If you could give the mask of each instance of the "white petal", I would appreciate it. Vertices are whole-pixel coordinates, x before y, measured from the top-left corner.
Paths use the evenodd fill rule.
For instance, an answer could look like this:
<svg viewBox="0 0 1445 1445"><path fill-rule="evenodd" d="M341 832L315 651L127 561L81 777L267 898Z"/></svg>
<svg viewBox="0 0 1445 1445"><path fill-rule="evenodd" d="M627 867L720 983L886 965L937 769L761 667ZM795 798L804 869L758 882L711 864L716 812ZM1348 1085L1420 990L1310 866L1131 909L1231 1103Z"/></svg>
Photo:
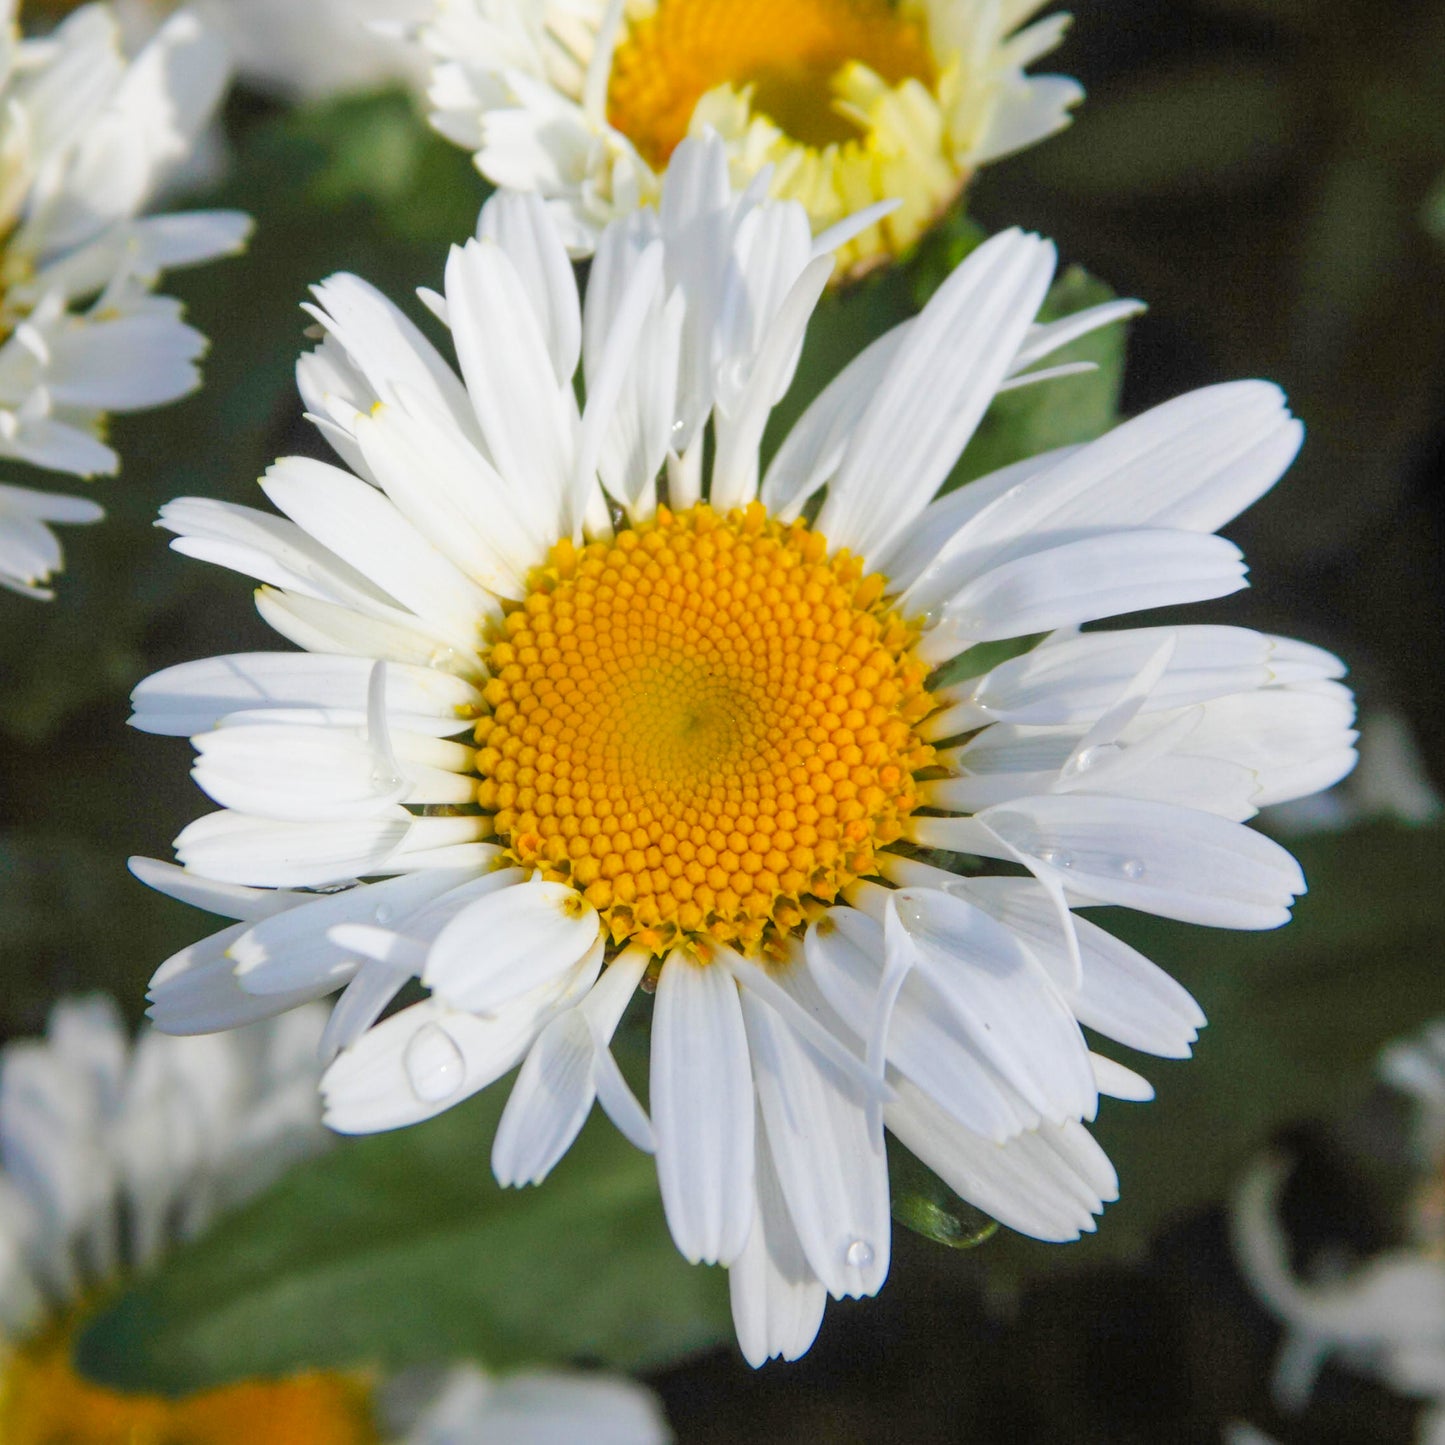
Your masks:
<svg viewBox="0 0 1445 1445"><path fill-rule="evenodd" d="M758 485L758 452L771 411L792 378L806 325L832 273L833 259L828 255L808 264L782 302L761 346L746 386L732 415L721 412L714 418L717 444L709 501L720 511L745 504L756 496Z"/></svg>
<svg viewBox="0 0 1445 1445"><path fill-rule="evenodd" d="M807 1262L780 1187L761 1121L756 1129L757 1147L753 1223L745 1248L728 1271L733 1320L740 1348L748 1363L757 1369L773 1356L795 1361L808 1351L819 1331L828 1293Z"/></svg>
<svg viewBox="0 0 1445 1445"><path fill-rule="evenodd" d="M1068 112L1084 98L1084 91L1077 81L1064 75L1023 76L1021 83L1006 87L988 120L986 133L971 156L976 165L986 164L1028 147L1066 127L1072 118Z"/></svg>
<svg viewBox="0 0 1445 1445"><path fill-rule="evenodd" d="M1015 878L974 878L953 884L1019 935L1065 989L1070 1006L1080 1022L1121 1043L1160 1057L1187 1058L1206 1017L1188 992L1143 955L1092 922L1075 914L1072 920L1081 958L1081 977L1075 987L1069 987L1063 977L1068 970L1068 950L1054 905L1036 882Z"/></svg>
<svg viewBox="0 0 1445 1445"><path fill-rule="evenodd" d="M906 978L894 1006L886 1043L886 1060L968 1128L999 1141L1039 1123L1038 1116L976 1051L966 1028L924 976L915 970ZM834 908L808 931L805 948L809 970L827 1000L861 1040L871 1031L884 969L884 931L873 919L853 908Z"/></svg>
<svg viewBox="0 0 1445 1445"><path fill-rule="evenodd" d="M374 616L396 610L387 595L373 582L291 522L267 512L204 498L179 498L161 507L159 524L178 534L171 547L184 555L193 556L310 597L347 606Z"/></svg>
<svg viewBox="0 0 1445 1445"><path fill-rule="evenodd" d="M175 840L176 855L187 869L221 881L266 886L324 886L380 870L403 847L412 824L411 815L397 807L390 815L347 822L316 824L272 821L223 810L202 816L187 826Z"/></svg>
<svg viewBox="0 0 1445 1445"><path fill-rule="evenodd" d="M555 519L538 507L526 488L509 487L479 450L459 429L408 409L409 393L403 391L401 404L380 406L356 422L355 435L366 465L384 491L430 542L467 576L498 595L519 599L524 596L529 569L540 564L555 537L546 530Z"/></svg>
<svg viewBox="0 0 1445 1445"><path fill-rule="evenodd" d="M534 489L554 520L552 538L562 536L564 500L571 476L577 414L570 387L559 388L546 347L546 340L513 263L496 243L469 241L464 248L453 248L446 267L446 291L453 337L472 404L491 458L500 474L513 486Z"/></svg>
<svg viewBox="0 0 1445 1445"><path fill-rule="evenodd" d="M892 895L899 919L918 955L914 964L947 1002L975 1048L1046 1119L1092 1117L1097 1103L1086 1047L1070 1010L1047 976L1016 938L973 904L934 889L905 888Z"/></svg>
<svg viewBox="0 0 1445 1445"><path fill-rule="evenodd" d="M313 288L320 307L309 309L343 348L350 361L366 379L373 394L384 401L399 385L428 398L432 405L446 413L468 436L478 436L465 389L454 371L421 332L390 300L368 282L342 272Z"/></svg>
<svg viewBox="0 0 1445 1445"><path fill-rule="evenodd" d="M332 991L346 981L345 976L333 977L299 991L258 996L246 993L237 983L228 949L246 930L246 924L237 924L181 950L161 965L150 982L148 1014L159 1031L169 1034L207 1034L231 1029L280 1014Z"/></svg>
<svg viewBox="0 0 1445 1445"><path fill-rule="evenodd" d="M441 1112L492 1083L516 1063L539 1028L545 1010L532 1004L518 1006L486 1021L430 998L403 1010L373 1027L331 1064L322 1080L328 1126L342 1133L369 1133L416 1123Z"/></svg>
<svg viewBox="0 0 1445 1445"><path fill-rule="evenodd" d="M1053 1242L1065 1242L1095 1228L1093 1216L1117 1194L1116 1187L1097 1188L1112 1179L1112 1171L1081 1125L1047 1125L998 1145L961 1128L919 1092L903 1082L897 1102L887 1108L888 1124L903 1144L963 1198L1018 1232Z"/></svg>
<svg viewBox="0 0 1445 1445"><path fill-rule="evenodd" d="M974 643L1040 632L1131 612L1225 596L1245 586L1245 566L1238 548L1220 537L1140 529L1073 541L1008 561L961 586L941 603L941 621L921 642L920 656L937 662Z"/></svg>
<svg viewBox="0 0 1445 1445"><path fill-rule="evenodd" d="M311 897L309 902L257 923L242 934L230 948L238 983L249 993L266 994L304 988L331 980L332 987L347 979L355 969L356 951L336 944L327 934L337 926L365 924L405 929L412 915L426 904L472 879L469 871L438 869L403 875L370 884L361 884L337 893Z"/></svg>
<svg viewBox="0 0 1445 1445"><path fill-rule="evenodd" d="M753 1216L754 1095L738 986L723 968L695 963L682 952L673 952L662 967L654 1009L651 1057L651 1091L660 1187L669 1228L680 1251L689 1261L730 1264L746 1244Z"/></svg>
<svg viewBox="0 0 1445 1445"><path fill-rule="evenodd" d="M284 637L308 651L364 657L370 663L381 660L406 666L415 666L476 679L485 674L478 652L420 623L412 625L400 610L369 608L357 610L305 595L262 587L256 594L256 607L263 619Z"/></svg>
<svg viewBox="0 0 1445 1445"><path fill-rule="evenodd" d="M576 282L568 256L544 202L535 193L505 190L494 193L482 208L477 229L478 238L498 245L512 262L543 333L559 386L569 386L577 368L581 344L581 321Z"/></svg>
<svg viewBox="0 0 1445 1445"><path fill-rule="evenodd" d="M424 853L485 837L486 820L474 817L416 817L397 807L393 815L340 822L296 823L222 811L204 815L187 826L175 841L177 856L186 868L218 881L282 887L321 887L384 870L398 872L429 864Z"/></svg>
<svg viewBox="0 0 1445 1445"><path fill-rule="evenodd" d="M379 1022L334 1061L321 1080L328 1126L344 1133L364 1133L400 1127L430 1118L482 1089L513 1068L548 1020L594 982L601 956L599 950L561 980L524 995L494 1017L481 1018L432 997Z"/></svg>
<svg viewBox="0 0 1445 1445"><path fill-rule="evenodd" d="M1012 230L994 237L974 251L952 274L913 323L893 363L850 439L817 525L830 541L870 558L881 552L921 511L945 479L998 389L1047 291L1056 260L1052 245Z"/></svg>
<svg viewBox="0 0 1445 1445"><path fill-rule="evenodd" d="M891 1222L881 1114L854 1081L800 1038L765 1004L744 988L742 1002L760 1109L789 1212L811 1267L835 1297L872 1295L881 1287L888 1271Z"/></svg>
<svg viewBox="0 0 1445 1445"><path fill-rule="evenodd" d="M574 522L602 503L596 484L604 453L616 443L616 429L622 409L621 425L648 425L637 416L640 408L659 420L663 414L658 405L669 390L661 387L654 398L638 398L635 388L644 373L645 361L639 366L639 347L667 339L658 335L663 267L662 243L654 242L641 256L633 268L597 364L587 377L587 396L577 443L569 507ZM639 488L627 485L622 494L627 498ZM654 435L653 445L664 438Z"/></svg>
<svg viewBox="0 0 1445 1445"><path fill-rule="evenodd" d="M368 682L373 664L369 658L261 652L216 657L180 664L150 675L133 690L131 725L142 731L189 737L216 725L224 717L248 709L310 708L334 710L336 722L365 722ZM442 736L468 729L485 707L479 690L450 673L392 662L387 673L387 714L395 728Z"/></svg>
<svg viewBox="0 0 1445 1445"><path fill-rule="evenodd" d="M219 882L193 874L177 865L136 855L128 860L128 869L139 881L168 896L219 915L243 921L254 922L308 901L311 896L277 889L256 888Z"/></svg>
<svg viewBox="0 0 1445 1445"><path fill-rule="evenodd" d="M414 975L412 970L393 966L370 959L360 966L335 1003L317 1051L323 1062L331 1060L343 1049L355 1043L376 1021Z"/></svg>
<svg viewBox="0 0 1445 1445"><path fill-rule="evenodd" d="M1032 870L1080 896L1204 925L1249 929L1269 929L1287 922L1292 899L1305 891L1305 881L1296 861L1279 844L1241 825L1197 811L1150 801L1077 797L1032 798L984 812L977 818Z"/></svg>
<svg viewBox="0 0 1445 1445"><path fill-rule="evenodd" d="M1146 309L1142 302L1132 299L1117 299L1078 311L1052 322L1039 324L1031 328L1025 343L1018 351L1010 372L1017 376L1051 353L1098 329L1138 315Z"/></svg>
<svg viewBox="0 0 1445 1445"><path fill-rule="evenodd" d="M1146 1102L1154 1099L1154 1090L1147 1080L1117 1062L1092 1052L1090 1057L1099 1093L1113 1098L1135 1102Z"/></svg>
<svg viewBox="0 0 1445 1445"><path fill-rule="evenodd" d="M811 496L835 474L869 401L892 366L905 337L909 323L904 322L870 344L839 373L810 404L783 441L768 468L759 493L770 514L788 522L798 516Z"/></svg>
<svg viewBox="0 0 1445 1445"><path fill-rule="evenodd" d="M1193 625L1174 628L1125 629L1052 639L979 677L939 690L938 696L952 705L925 723L930 738L950 736L995 720L1027 724L1091 724L1107 709L1165 639L1173 639L1175 649L1161 679L1144 703L1143 712L1187 706L1232 693L1249 691L1269 684L1340 676L1344 665L1327 653L1241 628Z"/></svg>
<svg viewBox="0 0 1445 1445"><path fill-rule="evenodd" d="M492 1168L499 1183L505 1186L540 1183L567 1151L589 1114L596 1094L593 1079L594 1042L588 1022L579 1011L572 1008L549 1023L529 1051L507 1103L493 1143Z"/></svg>
<svg viewBox="0 0 1445 1445"><path fill-rule="evenodd" d="M581 901L575 890L564 884L534 881L486 895L467 907L438 934L429 956L424 982L456 1007L487 1014L507 1006L517 996L552 982L576 965L599 939L599 924L595 909Z"/></svg>
<svg viewBox="0 0 1445 1445"><path fill-rule="evenodd" d="M268 469L261 485L273 502L307 532L416 616L471 643L483 621L500 616L495 600L463 576L403 517L394 504L371 486L339 468L306 458L285 457Z"/></svg>
<svg viewBox="0 0 1445 1445"><path fill-rule="evenodd" d="M912 586L924 570L930 566L955 534L994 500L1075 451L1076 447L1063 447L1032 456L982 476L931 501L916 518L876 560L876 567L887 574L890 592L903 591Z"/></svg>

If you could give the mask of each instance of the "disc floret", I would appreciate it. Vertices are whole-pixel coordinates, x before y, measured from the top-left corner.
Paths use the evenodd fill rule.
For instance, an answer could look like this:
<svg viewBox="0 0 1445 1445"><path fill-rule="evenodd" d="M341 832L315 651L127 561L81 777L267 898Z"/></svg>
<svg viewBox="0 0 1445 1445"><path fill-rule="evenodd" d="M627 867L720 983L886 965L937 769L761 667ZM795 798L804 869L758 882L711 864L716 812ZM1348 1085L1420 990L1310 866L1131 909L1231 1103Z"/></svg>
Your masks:
<svg viewBox="0 0 1445 1445"><path fill-rule="evenodd" d="M885 580L845 550L829 555L826 538L803 523L771 520L759 503L723 515L702 503L582 546L559 542L489 652L488 716L477 726L479 795L512 862L573 886L599 912L613 943L636 942L660 953L680 943L721 942L752 954L777 955L788 937L857 879L877 873L877 852L896 841L917 802L914 775L933 759L914 727L933 706L923 685L929 669L912 654L918 634L883 598Z"/></svg>

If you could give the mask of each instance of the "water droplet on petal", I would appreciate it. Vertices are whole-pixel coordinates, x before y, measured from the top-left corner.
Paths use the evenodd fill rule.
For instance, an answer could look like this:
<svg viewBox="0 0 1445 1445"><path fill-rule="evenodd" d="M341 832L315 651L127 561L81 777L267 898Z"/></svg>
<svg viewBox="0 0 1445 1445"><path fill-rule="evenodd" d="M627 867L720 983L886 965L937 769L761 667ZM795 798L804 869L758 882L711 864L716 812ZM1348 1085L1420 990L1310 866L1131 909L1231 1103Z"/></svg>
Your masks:
<svg viewBox="0 0 1445 1445"><path fill-rule="evenodd" d="M372 770L370 780L373 788L378 792L387 793L394 791L403 781L394 771L381 767L377 767Z"/></svg>
<svg viewBox="0 0 1445 1445"><path fill-rule="evenodd" d="M844 1254L845 1263L850 1267L858 1269L865 1269L871 1265L874 1259L874 1252L872 1248L865 1240L855 1239L847 1247Z"/></svg>
<svg viewBox="0 0 1445 1445"><path fill-rule="evenodd" d="M1045 847L1038 850L1036 855L1040 862L1059 869L1067 869L1073 866L1074 860L1073 856L1068 850L1052 847Z"/></svg>
<svg viewBox="0 0 1445 1445"><path fill-rule="evenodd" d="M674 440L680 439L686 428L685 420L679 419L672 424L671 433Z"/></svg>
<svg viewBox="0 0 1445 1445"><path fill-rule="evenodd" d="M1143 862L1136 858L1129 858L1122 861L1120 865L1120 871L1127 879L1137 879L1143 876L1146 870Z"/></svg>
<svg viewBox="0 0 1445 1445"><path fill-rule="evenodd" d="M428 1023L418 1030L406 1045L403 1055L403 1064L410 1086L417 1099L423 1103L440 1103L455 1094L461 1087L465 1072L465 1063L460 1048L444 1028L435 1023Z"/></svg>
<svg viewBox="0 0 1445 1445"><path fill-rule="evenodd" d="M389 922L392 917L393 911L389 904L382 903L377 905L373 911L374 922L379 925L384 925Z"/></svg>
<svg viewBox="0 0 1445 1445"><path fill-rule="evenodd" d="M1075 772L1081 773L1096 767L1124 751L1123 745L1115 743L1102 743L1084 749L1074 760L1072 767Z"/></svg>

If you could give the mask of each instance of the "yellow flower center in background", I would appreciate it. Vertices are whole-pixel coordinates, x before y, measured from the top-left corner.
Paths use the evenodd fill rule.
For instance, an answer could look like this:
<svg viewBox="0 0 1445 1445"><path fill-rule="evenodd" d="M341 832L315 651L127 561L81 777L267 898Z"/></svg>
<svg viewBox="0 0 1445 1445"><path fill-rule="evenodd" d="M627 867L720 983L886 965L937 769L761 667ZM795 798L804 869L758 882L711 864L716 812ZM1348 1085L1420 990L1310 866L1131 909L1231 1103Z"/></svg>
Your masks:
<svg viewBox="0 0 1445 1445"><path fill-rule="evenodd" d="M379 1438L371 1422L370 1389L360 1380L338 1374L311 1372L280 1381L248 1381L172 1400L158 1395L122 1393L95 1385L78 1376L70 1360L75 1329L83 1314L79 1311L0 1362L0 1445L375 1445Z"/></svg>
<svg viewBox="0 0 1445 1445"><path fill-rule="evenodd" d="M914 726L933 706L922 685L929 670L911 654L917 634L880 599L885 581L845 551L829 558L825 538L802 523L780 524L755 505L722 516L703 504L582 547L559 543L489 654L491 715L477 726L480 803L495 812L496 831L515 862L576 887L599 910L614 942L636 941L660 952L678 942L718 940L752 952L777 953L785 937L857 878L875 873L877 850L896 840L917 799L913 775L933 758Z"/></svg>
<svg viewBox="0 0 1445 1445"><path fill-rule="evenodd" d="M818 148L857 137L860 127L837 107L835 79L849 63L859 62L891 85L912 77L932 85L933 65L922 28L887 0L658 0L652 13L628 25L614 53L608 96L608 118L654 167L661 168L686 134L699 98L718 86L753 87L753 105L797 141Z"/></svg>

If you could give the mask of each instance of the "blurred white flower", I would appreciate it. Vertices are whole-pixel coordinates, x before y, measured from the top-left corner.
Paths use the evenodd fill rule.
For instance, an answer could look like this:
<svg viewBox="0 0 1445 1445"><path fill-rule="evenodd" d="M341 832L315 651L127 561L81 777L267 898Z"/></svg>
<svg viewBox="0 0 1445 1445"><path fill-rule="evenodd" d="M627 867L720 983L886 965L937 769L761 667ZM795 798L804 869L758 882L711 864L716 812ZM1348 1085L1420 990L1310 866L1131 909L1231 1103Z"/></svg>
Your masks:
<svg viewBox="0 0 1445 1445"><path fill-rule="evenodd" d="M1280 1197L1289 1172L1288 1160L1272 1154L1255 1162L1236 1191L1232 1221L1236 1255L1247 1280L1265 1305L1285 1324L1286 1334L1276 1366L1274 1389L1281 1408L1297 1410L1306 1404L1322 1365L1334 1354L1360 1372L1373 1374L1398 1393L1431 1402L1418 1427L1421 1445L1437 1445L1445 1436L1445 1019L1431 1024L1418 1039L1391 1044L1381 1055L1381 1077L1415 1099L1415 1143L1421 1173L1408 1243L1372 1257L1353 1269L1313 1280L1300 1279L1293 1268L1289 1241L1279 1221Z"/></svg>
<svg viewBox="0 0 1445 1445"><path fill-rule="evenodd" d="M312 1006L222 1037L176 1039L146 1029L133 1045L112 1002L94 995L57 1004L43 1040L10 1043L0 1053L0 1437L9 1445L95 1445L124 1438L346 1445L377 1441L376 1424L386 1424L400 1445L547 1445L583 1439L609 1445L662 1445L671 1437L656 1400L640 1386L610 1376L538 1372L494 1379L470 1363L435 1371L406 1371L376 1386L373 1376L311 1371L273 1382L254 1380L175 1400L109 1390L78 1377L69 1359L73 1338L100 1296L158 1264L175 1242L201 1235L216 1218L267 1187L287 1168L327 1147L317 1102L318 1044L326 1013Z"/></svg>
<svg viewBox="0 0 1445 1445"><path fill-rule="evenodd" d="M683 137L711 127L724 137L732 179L740 188L761 177L775 198L800 201L817 232L871 203L896 198L899 208L836 247L839 270L855 273L904 250L952 203L979 166L1034 143L1065 126L1083 90L1068 77L1025 75L1026 67L1059 44L1069 17L1057 14L1023 28L1042 0L671 0L438 0L420 38L436 60L430 92L436 128L475 154L478 169L493 183L542 194L570 252L589 254L605 224L657 199L661 177Z"/></svg>
<svg viewBox="0 0 1445 1445"><path fill-rule="evenodd" d="M350 469L285 457L262 482L286 516L190 497L163 509L178 550L259 577L262 615L311 654L256 653L179 665L135 690L136 727L195 738L195 778L220 806L177 838L180 866L136 861L151 886L239 921L169 960L152 980L153 1018L176 1033L228 1028L346 987L329 1024L328 1122L347 1132L399 1127L434 1115L523 1064L492 1150L502 1183L544 1179L598 1100L631 1140L655 1152L667 1220L685 1257L730 1264L737 1331L749 1360L802 1353L817 1332L825 1295L872 1295L888 1273L890 1227L884 1124L963 1196L1012 1227L1048 1240L1074 1239L1117 1192L1113 1169L1087 1131L1101 1093L1144 1100L1149 1084L1089 1049L1080 1025L1156 1055L1186 1056L1204 1016L1186 991L1076 909L1105 902L1217 927L1278 927L1305 882L1285 850L1242 824L1259 804L1328 785L1352 764L1351 701L1337 660L1307 645L1225 626L1077 633L1085 621L1224 595L1244 585L1240 552L1212 533L1275 483L1301 432L1269 384L1216 386L1161 406L1094 443L1030 459L933 500L995 394L1058 374L1037 365L1064 342L1136 309L1126 301L1037 325L1056 259L1049 243L1013 230L975 250L916 318L875 341L810 406L762 475L758 448L834 259L799 205L731 191L719 138L684 141L668 170L659 211L638 212L603 232L582 307L561 234L537 195L499 192L427 303L449 325L461 376L385 298L350 275L316 288L323 342L298 368L307 409ZM649 1120L612 1060L609 1041L642 980L655 984ZM1039 634L1043 644L987 671L947 683L934 670L979 643ZM377 1023L408 979L419 977L432 996Z"/></svg>
<svg viewBox="0 0 1445 1445"><path fill-rule="evenodd" d="M121 461L104 439L107 416L170 402L197 387L205 338L182 322L180 303L152 292L164 271L236 252L251 228L245 215L220 211L142 215L170 174L186 161L226 82L224 46L191 12L172 17L133 61L124 59L114 13L102 5L85 6L42 39L20 40L15 23L15 0L0 0L0 457L79 476L116 472ZM93 522L100 512L89 503L6 486L0 493L0 585L39 597L62 556L47 522Z"/></svg>
<svg viewBox="0 0 1445 1445"><path fill-rule="evenodd" d="M408 32L430 15L436 0L192 0L192 7L225 37L238 77L253 88L295 101L309 101L401 84L421 95L428 67L424 51L406 38ZM148 39L157 27L181 5L181 0L113 0L128 42L135 48Z"/></svg>

